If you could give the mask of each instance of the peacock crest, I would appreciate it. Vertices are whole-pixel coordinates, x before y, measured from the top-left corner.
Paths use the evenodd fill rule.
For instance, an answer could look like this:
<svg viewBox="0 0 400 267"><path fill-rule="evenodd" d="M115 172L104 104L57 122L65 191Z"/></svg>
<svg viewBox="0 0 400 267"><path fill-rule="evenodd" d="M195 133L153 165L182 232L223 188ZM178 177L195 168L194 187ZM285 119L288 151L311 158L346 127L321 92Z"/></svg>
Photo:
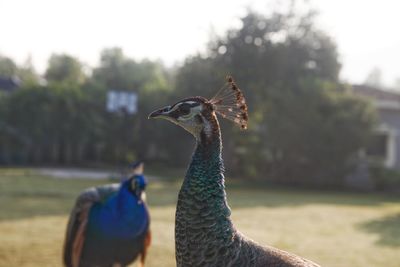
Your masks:
<svg viewBox="0 0 400 267"><path fill-rule="evenodd" d="M231 76L227 76L225 84L209 102L212 104L214 109L216 113L221 115L224 118L230 120L239 125L243 129L247 129L248 119L248 111L246 102L243 94L236 84Z"/></svg>

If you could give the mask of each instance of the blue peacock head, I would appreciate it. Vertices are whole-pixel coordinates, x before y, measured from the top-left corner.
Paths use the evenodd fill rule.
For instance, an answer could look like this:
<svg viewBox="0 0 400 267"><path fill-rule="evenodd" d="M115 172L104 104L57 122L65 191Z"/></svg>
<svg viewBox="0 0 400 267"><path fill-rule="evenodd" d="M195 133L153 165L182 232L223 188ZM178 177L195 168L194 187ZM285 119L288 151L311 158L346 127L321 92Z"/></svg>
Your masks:
<svg viewBox="0 0 400 267"><path fill-rule="evenodd" d="M130 169L130 173L129 175L130 177L127 182L129 187L130 191L135 194L138 199L143 200L144 200L145 196L144 192L146 188L147 184L146 178L144 177L143 173L144 167L144 163L141 161L137 161L132 163L128 166L129 171Z"/></svg>
<svg viewBox="0 0 400 267"><path fill-rule="evenodd" d="M134 193L138 198L139 199L143 200L144 196L144 192L146 188L147 184L147 182L144 176L142 175L134 175L134 176L130 178L131 182L131 188Z"/></svg>
<svg viewBox="0 0 400 267"><path fill-rule="evenodd" d="M241 91L237 86L232 77L228 75L227 82L211 100L199 96L186 98L177 102L174 104L155 111L150 114L148 118L158 118L165 119L182 127L196 137L199 141L203 135L212 136L214 131L219 131L218 121L216 115L217 114L221 115L222 117L232 121L239 125L243 129L247 128L248 115L246 101Z"/></svg>

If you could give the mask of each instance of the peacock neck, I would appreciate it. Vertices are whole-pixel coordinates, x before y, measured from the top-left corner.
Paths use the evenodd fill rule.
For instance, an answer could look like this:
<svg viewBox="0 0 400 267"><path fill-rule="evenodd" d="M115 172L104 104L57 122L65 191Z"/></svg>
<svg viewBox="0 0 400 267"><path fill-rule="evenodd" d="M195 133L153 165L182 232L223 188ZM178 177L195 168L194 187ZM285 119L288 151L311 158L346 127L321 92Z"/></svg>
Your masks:
<svg viewBox="0 0 400 267"><path fill-rule="evenodd" d="M176 253L178 266L195 266L192 261L195 253L204 252L214 248L209 246L227 247L231 245L235 232L230 217L231 213L227 203L224 182L222 152L221 134L218 127L213 133L212 138L202 138L197 141L196 148L179 194L176 215L176 226L175 230L176 240Z"/></svg>
<svg viewBox="0 0 400 267"><path fill-rule="evenodd" d="M221 201L225 203L224 176L223 174L224 168L222 157L222 141L220 131L214 131L213 136L204 137L196 141L196 148L194 153L182 187L193 190L199 194L199 196L203 195L208 195L210 192L204 189L212 190L214 196L213 200Z"/></svg>
<svg viewBox="0 0 400 267"><path fill-rule="evenodd" d="M189 181L193 179L197 181L201 180L209 182L213 184L224 185L224 178L223 173L224 169L222 157L222 141L220 128L216 116L213 116L207 119L210 120L201 132L198 138L196 138L196 148L194 153L185 178L185 181Z"/></svg>
<svg viewBox="0 0 400 267"><path fill-rule="evenodd" d="M149 222L148 212L145 203L132 191L131 186L131 178L122 185L120 190L117 196L117 208L115 209L117 213L115 218L121 222L125 222L129 227L129 229L126 229L127 233L127 237L131 237L136 234L142 234Z"/></svg>
<svg viewBox="0 0 400 267"><path fill-rule="evenodd" d="M115 210L118 214L118 216L123 217L129 218L133 216L132 211L133 210L139 205L139 201L137 197L132 191L130 188L131 181L129 180L125 180L127 181L122 182L121 186L116 196L116 200L115 204L116 206Z"/></svg>
<svg viewBox="0 0 400 267"><path fill-rule="evenodd" d="M219 133L211 137L213 138L204 138L197 140L194 155L193 153L191 164L189 165L189 169L185 178L188 180L194 179L197 180L202 180L206 181L220 184L224 184L223 170L224 168L222 157L222 141ZM197 175L199 171L203 172L201 176Z"/></svg>

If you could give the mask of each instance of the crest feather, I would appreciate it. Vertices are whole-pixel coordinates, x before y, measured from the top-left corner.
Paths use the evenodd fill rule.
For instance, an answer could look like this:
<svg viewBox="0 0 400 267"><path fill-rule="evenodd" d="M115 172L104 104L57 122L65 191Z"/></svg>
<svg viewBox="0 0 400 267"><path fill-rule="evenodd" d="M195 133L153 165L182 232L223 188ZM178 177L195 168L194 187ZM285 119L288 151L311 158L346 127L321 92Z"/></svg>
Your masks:
<svg viewBox="0 0 400 267"><path fill-rule="evenodd" d="M231 76L227 76L226 80L228 81L226 83L210 101L214 108L216 113L220 114L222 117L232 121L235 123L240 125L242 129L247 129L248 118L248 114L246 102L243 94L236 84Z"/></svg>

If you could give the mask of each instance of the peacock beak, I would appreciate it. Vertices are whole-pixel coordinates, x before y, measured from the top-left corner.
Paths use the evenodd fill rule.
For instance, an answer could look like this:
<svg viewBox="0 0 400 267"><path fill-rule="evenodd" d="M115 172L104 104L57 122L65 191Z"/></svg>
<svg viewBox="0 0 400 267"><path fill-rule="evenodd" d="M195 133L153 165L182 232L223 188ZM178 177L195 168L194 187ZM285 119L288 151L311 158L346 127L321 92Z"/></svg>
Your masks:
<svg viewBox="0 0 400 267"><path fill-rule="evenodd" d="M169 113L171 108L172 107L168 106L167 107L154 111L153 112L149 114L148 118L150 119L151 118L167 118L169 117Z"/></svg>

